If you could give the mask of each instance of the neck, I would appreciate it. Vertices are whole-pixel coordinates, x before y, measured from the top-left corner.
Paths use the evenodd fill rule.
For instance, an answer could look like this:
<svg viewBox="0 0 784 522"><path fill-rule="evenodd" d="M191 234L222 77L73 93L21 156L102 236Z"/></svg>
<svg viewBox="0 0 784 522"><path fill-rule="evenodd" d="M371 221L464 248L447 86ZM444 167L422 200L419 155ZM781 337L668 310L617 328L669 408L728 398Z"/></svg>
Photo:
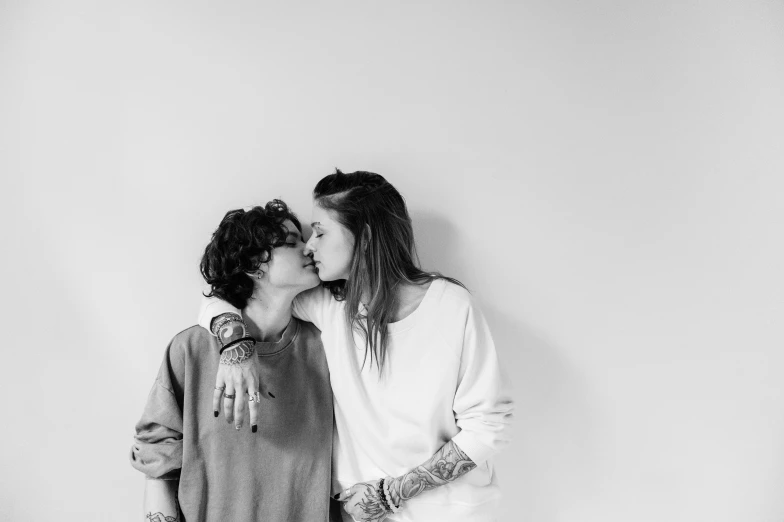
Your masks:
<svg viewBox="0 0 784 522"><path fill-rule="evenodd" d="M292 316L292 303L296 294L267 292L257 287L252 297L242 312L250 335L260 342L275 342L279 340L290 321Z"/></svg>

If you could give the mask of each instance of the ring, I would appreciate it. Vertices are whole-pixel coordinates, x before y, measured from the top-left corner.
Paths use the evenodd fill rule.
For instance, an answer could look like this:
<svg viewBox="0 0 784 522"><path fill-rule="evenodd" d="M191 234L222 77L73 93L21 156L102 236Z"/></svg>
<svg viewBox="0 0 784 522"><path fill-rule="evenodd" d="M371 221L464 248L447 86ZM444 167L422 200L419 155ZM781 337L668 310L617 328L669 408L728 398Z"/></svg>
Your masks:
<svg viewBox="0 0 784 522"><path fill-rule="evenodd" d="M234 394L229 395L224 393L223 396L228 399L234 399L236 395Z"/></svg>
<svg viewBox="0 0 784 522"><path fill-rule="evenodd" d="M222 391L225 390L225 386L221 387L217 387L216 385L215 389L218 390Z"/></svg>
<svg viewBox="0 0 784 522"><path fill-rule="evenodd" d="M249 402L253 403L254 402L260 402L260 396L259 392L256 392L252 394L249 393Z"/></svg>
<svg viewBox="0 0 784 522"><path fill-rule="evenodd" d="M346 496L350 494L350 488L346 488L348 489L344 490L343 495L344 496Z"/></svg>

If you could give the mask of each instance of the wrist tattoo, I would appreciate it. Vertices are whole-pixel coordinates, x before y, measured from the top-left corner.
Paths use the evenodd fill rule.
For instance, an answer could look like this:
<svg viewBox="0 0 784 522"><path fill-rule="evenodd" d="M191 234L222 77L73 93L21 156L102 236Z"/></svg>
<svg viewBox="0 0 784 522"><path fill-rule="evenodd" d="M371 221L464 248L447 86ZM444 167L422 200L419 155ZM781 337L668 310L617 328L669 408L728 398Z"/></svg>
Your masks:
<svg viewBox="0 0 784 522"><path fill-rule="evenodd" d="M246 338L224 350L220 356L220 364L234 365L242 363L253 356L255 349L255 342L250 338Z"/></svg>
<svg viewBox="0 0 784 522"><path fill-rule="evenodd" d="M178 516L167 516L160 512L154 513L149 512L146 516L146 520L153 522L178 522L179 519Z"/></svg>
<svg viewBox="0 0 784 522"><path fill-rule="evenodd" d="M472 470L477 466L451 439L429 460L401 477L395 478L390 486L390 491L396 504L414 497L425 491L429 490L453 481Z"/></svg>
<svg viewBox="0 0 784 522"><path fill-rule="evenodd" d="M233 341L240 339L247 336L247 328L243 320L241 315L234 313L223 313L212 320L211 331L217 338L221 347L225 346Z"/></svg>

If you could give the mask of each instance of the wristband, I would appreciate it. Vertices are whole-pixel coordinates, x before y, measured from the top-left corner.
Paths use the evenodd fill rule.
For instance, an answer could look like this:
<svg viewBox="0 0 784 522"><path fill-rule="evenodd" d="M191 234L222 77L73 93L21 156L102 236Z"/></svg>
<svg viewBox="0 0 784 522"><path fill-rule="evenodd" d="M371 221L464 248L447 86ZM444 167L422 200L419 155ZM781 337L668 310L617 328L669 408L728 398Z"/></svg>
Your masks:
<svg viewBox="0 0 784 522"><path fill-rule="evenodd" d="M401 510L401 506L396 506L393 501L389 484L393 479L389 476L384 479L382 479L383 483L383 492L388 505L393 513L397 513Z"/></svg>
<svg viewBox="0 0 784 522"><path fill-rule="evenodd" d="M219 353L221 355L227 350L236 348L240 344L248 341L255 345L255 338L247 336L249 337L243 337L239 339L232 341L224 346L221 347Z"/></svg>
<svg viewBox="0 0 784 522"><path fill-rule="evenodd" d="M384 484L385 480L383 477L377 485L377 494L380 500L382 505L387 512L393 512L386 500L384 492Z"/></svg>

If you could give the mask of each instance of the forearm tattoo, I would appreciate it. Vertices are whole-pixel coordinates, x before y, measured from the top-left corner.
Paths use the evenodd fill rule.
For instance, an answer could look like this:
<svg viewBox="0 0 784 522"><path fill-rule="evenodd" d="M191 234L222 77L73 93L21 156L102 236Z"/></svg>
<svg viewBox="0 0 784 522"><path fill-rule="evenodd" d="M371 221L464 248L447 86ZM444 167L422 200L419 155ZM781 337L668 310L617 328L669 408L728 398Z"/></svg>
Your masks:
<svg viewBox="0 0 784 522"><path fill-rule="evenodd" d="M225 346L232 342L247 336L247 328L243 320L241 315L234 313L224 313L216 317L212 320L211 327L212 332L217 338L221 347Z"/></svg>
<svg viewBox="0 0 784 522"><path fill-rule="evenodd" d="M453 481L472 470L477 466L451 439L426 462L402 476L394 479L390 486L390 492L393 502L397 505L418 495L423 492Z"/></svg>
<svg viewBox="0 0 784 522"><path fill-rule="evenodd" d="M160 512L154 513L149 512L146 516L146 520L153 522L178 522L179 518L178 516L167 516Z"/></svg>

